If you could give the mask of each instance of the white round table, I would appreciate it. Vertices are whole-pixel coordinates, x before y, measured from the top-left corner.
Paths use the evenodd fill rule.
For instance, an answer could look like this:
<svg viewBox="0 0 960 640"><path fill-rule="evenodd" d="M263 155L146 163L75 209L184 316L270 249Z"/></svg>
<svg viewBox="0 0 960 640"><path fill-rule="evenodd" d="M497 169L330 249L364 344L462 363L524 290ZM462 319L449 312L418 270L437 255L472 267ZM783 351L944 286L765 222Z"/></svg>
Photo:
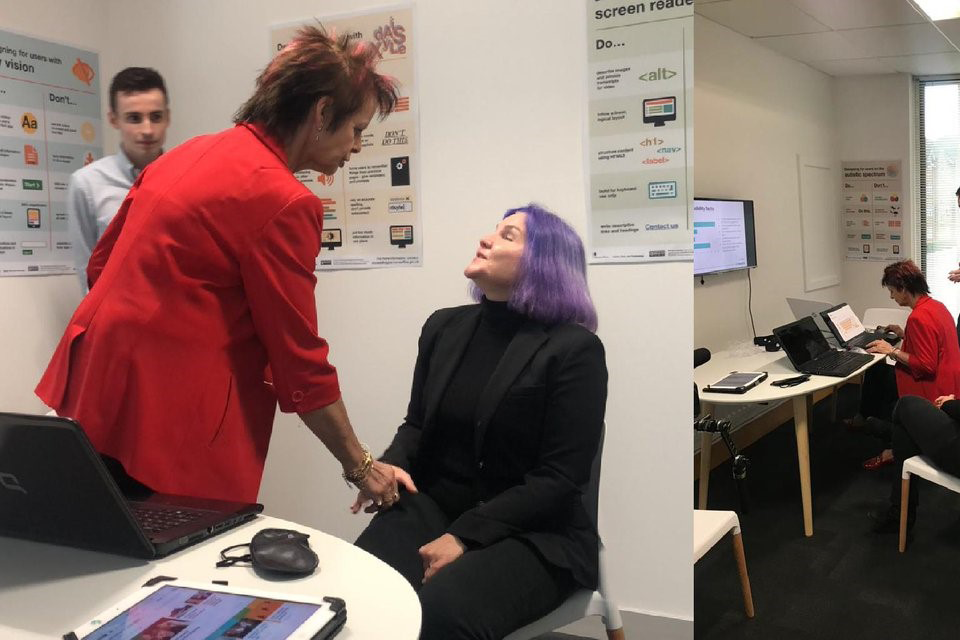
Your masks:
<svg viewBox="0 0 960 640"><path fill-rule="evenodd" d="M380 560L347 542L314 529L269 516L261 516L248 523L163 559L149 561L10 538L0 537L0 638L14 640L58 639L64 634L78 627L155 576L168 576L202 582L225 580L232 586L254 587L292 595L335 596L346 600L348 619L336 640L389 638L393 640L416 640L420 631L421 614L418 596L402 576ZM319 567L313 575L303 578L274 580L261 578L248 566L216 567L221 548L248 542L257 531L269 527L294 529L309 534L311 547L319 556Z"/></svg>
<svg viewBox="0 0 960 640"><path fill-rule="evenodd" d="M808 425L812 411L814 393L824 389L835 389L843 383L864 373L868 368L881 362L886 357L875 353L872 360L845 377L813 375L807 381L795 386L783 388L771 386L772 382L799 375L783 351L767 352L761 349L753 349L745 353L719 352L712 355L710 361L694 369L694 381L698 387L704 413L713 413L713 405L734 404L769 403L788 400L792 402L800 481L804 534L808 537L813 535L812 493L810 471ZM732 371L751 372L765 371L770 375L764 382L742 394L714 393L704 391L706 386L721 379ZM698 509L706 509L709 478L711 463L712 433L703 432L701 436L699 489Z"/></svg>

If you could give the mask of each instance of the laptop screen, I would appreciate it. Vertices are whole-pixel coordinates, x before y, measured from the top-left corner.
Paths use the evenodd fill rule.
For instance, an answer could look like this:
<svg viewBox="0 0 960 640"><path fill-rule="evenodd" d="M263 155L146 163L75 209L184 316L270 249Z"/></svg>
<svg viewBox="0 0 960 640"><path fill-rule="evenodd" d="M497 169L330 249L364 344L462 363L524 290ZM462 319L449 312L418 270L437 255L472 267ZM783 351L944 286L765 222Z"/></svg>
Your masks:
<svg viewBox="0 0 960 640"><path fill-rule="evenodd" d="M840 339L845 342L849 341L865 331L864 327L849 305L845 304L834 309L827 311L826 314L840 335Z"/></svg>
<svg viewBox="0 0 960 640"><path fill-rule="evenodd" d="M784 349L795 366L799 366L817 358L828 351L830 347L814 320L810 317L806 317L779 328L774 331Z"/></svg>

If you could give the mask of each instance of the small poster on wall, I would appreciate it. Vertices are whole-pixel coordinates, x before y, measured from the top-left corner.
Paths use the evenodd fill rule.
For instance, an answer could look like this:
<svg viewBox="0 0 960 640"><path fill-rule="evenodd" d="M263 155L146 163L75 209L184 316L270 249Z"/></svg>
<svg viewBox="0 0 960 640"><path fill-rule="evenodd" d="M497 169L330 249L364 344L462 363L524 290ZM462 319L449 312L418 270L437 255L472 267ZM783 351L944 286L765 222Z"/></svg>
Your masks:
<svg viewBox="0 0 960 640"><path fill-rule="evenodd" d="M98 57L95 53L0 30L0 276L63 274L75 271L65 206L67 186L72 173L102 156L102 129Z"/></svg>
<svg viewBox="0 0 960 640"><path fill-rule="evenodd" d="M588 256L590 263L622 263L693 260L691 215L692 195L693 2L685 0L638 3L632 0L587 0L587 110L585 162L588 172Z"/></svg>
<svg viewBox="0 0 960 640"><path fill-rule="evenodd" d="M422 259L422 237L420 219L417 95L415 76L415 42L412 5L405 5L369 12L314 18L272 27L270 33L271 55L279 51L301 26L321 24L330 35L349 34L357 39L371 42L378 47L381 57L377 71L394 78L399 82L400 98L394 112L382 121L375 118L361 136L362 150L332 176L308 170L297 172L297 178L322 200L324 211L322 249L316 264L317 271L383 267L420 266Z"/></svg>
<svg viewBox="0 0 960 640"><path fill-rule="evenodd" d="M905 224L904 217L901 160L886 161L851 161L842 163L843 178L842 187L843 206L841 224L846 260L896 261L903 259L906 252L904 241Z"/></svg>

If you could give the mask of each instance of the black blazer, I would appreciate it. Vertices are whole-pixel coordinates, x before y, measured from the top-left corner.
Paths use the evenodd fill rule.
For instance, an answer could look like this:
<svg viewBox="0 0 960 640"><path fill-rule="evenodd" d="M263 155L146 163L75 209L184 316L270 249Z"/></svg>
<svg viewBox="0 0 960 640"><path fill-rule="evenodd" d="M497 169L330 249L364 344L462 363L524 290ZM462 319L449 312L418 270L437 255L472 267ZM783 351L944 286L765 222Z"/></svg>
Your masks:
<svg viewBox="0 0 960 640"><path fill-rule="evenodd" d="M476 505L459 516L447 530L470 545L487 546L510 536L528 539L552 565L569 569L576 580L585 587L595 588L598 580L598 536L592 518L587 514L581 498L601 436L607 389L607 375L603 345L595 335L577 324L547 326L527 319L511 341L481 395L475 414ZM480 304L435 311L423 326L407 415L382 459L410 472L415 482L432 474L432 465L444 452L435 450L436 413L442 397L480 320Z"/></svg>

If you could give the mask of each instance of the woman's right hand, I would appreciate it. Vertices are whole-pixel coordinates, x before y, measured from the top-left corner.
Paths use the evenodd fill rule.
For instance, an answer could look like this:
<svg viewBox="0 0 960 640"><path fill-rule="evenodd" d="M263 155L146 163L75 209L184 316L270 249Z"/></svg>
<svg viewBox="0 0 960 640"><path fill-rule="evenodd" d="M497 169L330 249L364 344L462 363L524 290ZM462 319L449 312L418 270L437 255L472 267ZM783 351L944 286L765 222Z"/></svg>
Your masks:
<svg viewBox="0 0 960 640"><path fill-rule="evenodd" d="M950 395L940 396L935 399L934 403L937 408L941 408L944 403L948 401L955 400L955 395L951 394Z"/></svg>
<svg viewBox="0 0 960 640"><path fill-rule="evenodd" d="M378 461L374 461L362 484L361 488L354 503L350 507L351 512L357 514L362 507L366 513L371 513L393 506L399 499L398 487L402 485L409 493L417 493L417 489L409 473L397 466Z"/></svg>

